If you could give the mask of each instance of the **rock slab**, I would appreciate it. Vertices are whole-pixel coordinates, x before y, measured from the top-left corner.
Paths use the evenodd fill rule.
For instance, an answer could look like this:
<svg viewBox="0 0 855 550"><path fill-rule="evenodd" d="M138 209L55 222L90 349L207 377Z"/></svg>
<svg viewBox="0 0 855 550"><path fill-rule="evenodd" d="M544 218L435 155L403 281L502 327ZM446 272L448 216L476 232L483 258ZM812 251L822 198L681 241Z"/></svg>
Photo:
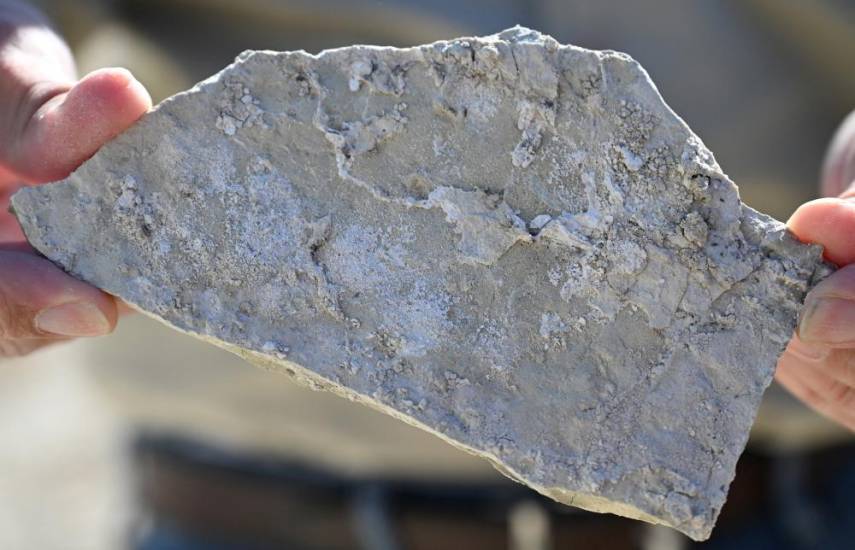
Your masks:
<svg viewBox="0 0 855 550"><path fill-rule="evenodd" d="M13 209L34 247L72 274L123 299L175 328L217 344L265 367L382 410L491 461L501 472L563 503L667 525L698 539L709 537L758 406L809 286L827 272L818 248L795 242L783 225L741 204L736 188L688 126L666 106L645 71L626 54L565 46L532 30L517 27L489 37L460 39L405 49L357 46L322 52L246 52L219 74L165 101L62 182L25 189L13 197Z"/></svg>

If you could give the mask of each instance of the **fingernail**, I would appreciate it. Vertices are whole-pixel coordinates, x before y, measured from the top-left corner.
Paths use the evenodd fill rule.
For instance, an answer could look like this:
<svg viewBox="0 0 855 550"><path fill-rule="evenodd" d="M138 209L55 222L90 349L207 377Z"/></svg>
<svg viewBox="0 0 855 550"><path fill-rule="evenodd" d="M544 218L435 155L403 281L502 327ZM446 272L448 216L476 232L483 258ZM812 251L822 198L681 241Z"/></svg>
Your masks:
<svg viewBox="0 0 855 550"><path fill-rule="evenodd" d="M107 334L110 330L110 324L102 312L94 304L83 302L72 302L49 308L38 313L35 318L35 325L42 332L63 336L75 337L80 336L96 336Z"/></svg>
<svg viewBox="0 0 855 550"><path fill-rule="evenodd" d="M836 345L855 344L855 301L843 298L833 297L807 297L799 324L798 335L803 342L822 343Z"/></svg>

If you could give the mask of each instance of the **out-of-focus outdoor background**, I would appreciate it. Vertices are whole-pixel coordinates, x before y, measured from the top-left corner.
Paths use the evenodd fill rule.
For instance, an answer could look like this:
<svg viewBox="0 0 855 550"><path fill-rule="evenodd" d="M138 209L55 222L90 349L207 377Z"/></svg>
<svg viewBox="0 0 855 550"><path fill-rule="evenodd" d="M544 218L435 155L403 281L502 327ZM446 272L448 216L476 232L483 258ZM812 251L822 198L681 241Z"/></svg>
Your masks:
<svg viewBox="0 0 855 550"><path fill-rule="evenodd" d="M623 520L604 520L551 504L496 474L488 465L406 425L333 396L299 388L283 376L255 369L226 353L138 316L124 320L115 335L53 348L0 368L0 549L246 548L248 544L225 545L245 530L276 548L515 548L523 550L574 545L587 548L686 548L690 541L670 531ZM667 101L705 141L751 206L784 220L801 203L814 197L823 153L835 127L855 105L855 5L849 0L722 0L718 2L579 0L43 0L36 2L50 16L75 50L81 74L103 66L128 66L158 101L218 71L244 49L319 50L356 43L411 45L463 35L489 34L518 23L549 33L563 43L628 52L646 67ZM843 548L855 538L855 460L851 435L831 425L773 386L769 392L729 501L709 547ZM817 468L830 475L830 480L815 476Z"/></svg>

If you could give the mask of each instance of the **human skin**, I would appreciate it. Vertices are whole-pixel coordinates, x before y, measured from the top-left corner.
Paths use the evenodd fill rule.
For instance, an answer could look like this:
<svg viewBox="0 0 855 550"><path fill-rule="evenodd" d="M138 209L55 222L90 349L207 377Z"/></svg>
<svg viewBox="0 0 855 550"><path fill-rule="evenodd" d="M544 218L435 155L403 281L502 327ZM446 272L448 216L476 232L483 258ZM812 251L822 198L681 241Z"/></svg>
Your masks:
<svg viewBox="0 0 855 550"><path fill-rule="evenodd" d="M111 332L117 321L117 303L112 297L69 276L30 250L13 216L6 212L9 197L21 184L36 184L63 178L111 138L129 126L151 107L149 95L130 73L122 69L102 69L77 80L72 57L63 41L55 34L37 12L13 0L0 0L0 223L0 355L22 355L48 343L77 336L95 336ZM831 146L821 185L824 195L840 197L821 199L802 205L787 223L800 240L824 245L826 258L842 268L809 293L798 330L778 364L776 376L779 382L811 407L855 431L855 264L855 228L855 113L842 126Z"/></svg>
<svg viewBox="0 0 855 550"><path fill-rule="evenodd" d="M115 298L69 276L50 262L36 255L28 245L15 219L8 211L9 198L20 185L31 185L64 178L103 144L128 127L151 107L150 97L141 84L125 69L102 69L78 80L72 57L67 47L36 10L15 1L0 0L0 356L22 355L48 344L73 337L102 335L113 331L119 316Z"/></svg>
<svg viewBox="0 0 855 550"><path fill-rule="evenodd" d="M821 193L830 197L808 202L797 209L788 222L790 229L802 240L824 245L826 258L841 268L814 288L807 296L797 332L778 364L776 379L797 397L824 415L855 431L855 110L840 126L830 146L821 178Z"/></svg>

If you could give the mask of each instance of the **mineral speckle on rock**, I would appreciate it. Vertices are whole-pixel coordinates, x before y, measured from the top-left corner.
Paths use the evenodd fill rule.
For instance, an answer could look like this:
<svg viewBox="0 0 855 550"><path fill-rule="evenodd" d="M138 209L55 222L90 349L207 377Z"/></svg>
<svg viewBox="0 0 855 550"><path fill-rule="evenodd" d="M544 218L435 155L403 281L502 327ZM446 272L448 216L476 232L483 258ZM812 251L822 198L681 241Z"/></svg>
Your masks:
<svg viewBox="0 0 855 550"><path fill-rule="evenodd" d="M669 525L699 540L710 535L763 392L794 326L802 298L814 280L826 272L818 249L795 242L783 225L741 204L736 189L701 142L664 103L643 69L627 55L564 46L534 31L516 27L490 37L461 39L405 49L354 46L320 53L246 52L219 74L164 102L62 182L22 190L12 204L32 245L66 270L178 328L319 389L331 390L410 422L490 461L509 476L563 503Z"/></svg>

